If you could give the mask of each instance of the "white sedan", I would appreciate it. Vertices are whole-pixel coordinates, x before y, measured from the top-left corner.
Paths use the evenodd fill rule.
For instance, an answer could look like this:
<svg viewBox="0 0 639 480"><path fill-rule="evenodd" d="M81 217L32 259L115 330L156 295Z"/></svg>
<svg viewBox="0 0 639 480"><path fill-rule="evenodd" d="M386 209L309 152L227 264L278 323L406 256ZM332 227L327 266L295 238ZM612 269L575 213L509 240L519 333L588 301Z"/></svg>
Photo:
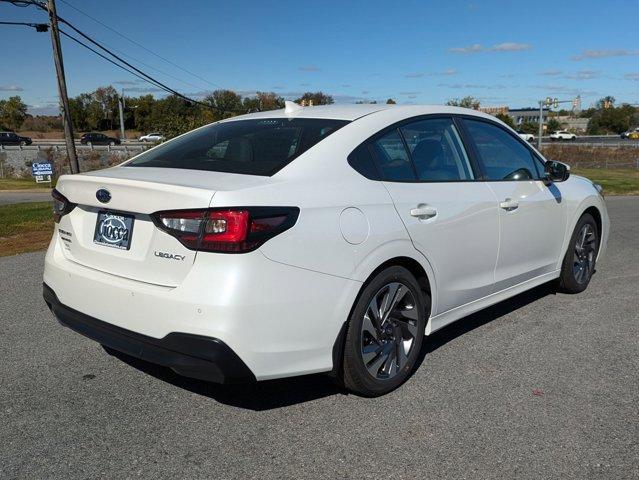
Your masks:
<svg viewBox="0 0 639 480"><path fill-rule="evenodd" d="M518 130L517 133L519 136L519 137L528 142L534 142L535 138L533 134L528 133L521 131L523 130Z"/></svg>
<svg viewBox="0 0 639 480"><path fill-rule="evenodd" d="M139 141L146 142L160 142L164 141L165 137L159 133L155 132L154 133L150 133L146 135L139 137Z"/></svg>
<svg viewBox="0 0 639 480"><path fill-rule="evenodd" d="M576 135L573 133L563 130L559 130L561 131L557 131L550 134L550 139L553 140L576 140Z"/></svg>
<svg viewBox="0 0 639 480"><path fill-rule="evenodd" d="M261 380L329 371L351 391L367 396L381 395L401 385L416 367L425 338L452 322L546 282L555 282L562 291L576 293L585 290L608 241L609 219L600 190L588 179L571 174L566 165L546 160L511 129L490 115L458 107L367 105L301 107L288 101L285 109L241 116L205 126L151 149L118 166L100 171L61 176L54 191L56 228L44 262L44 299L61 323L115 351L163 365L183 375L220 383Z"/></svg>

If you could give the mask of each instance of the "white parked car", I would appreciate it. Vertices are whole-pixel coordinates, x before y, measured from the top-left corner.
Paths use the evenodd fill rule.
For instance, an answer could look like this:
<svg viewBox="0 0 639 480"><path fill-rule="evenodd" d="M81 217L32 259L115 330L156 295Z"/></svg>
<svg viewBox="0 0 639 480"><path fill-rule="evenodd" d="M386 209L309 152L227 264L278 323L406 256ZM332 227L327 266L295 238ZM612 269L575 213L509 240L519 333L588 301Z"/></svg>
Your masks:
<svg viewBox="0 0 639 480"><path fill-rule="evenodd" d="M550 134L550 139L553 140L575 140L577 136L573 133L563 130L559 130L561 131L557 131Z"/></svg>
<svg viewBox="0 0 639 480"><path fill-rule="evenodd" d="M425 336L472 313L544 283L556 281L562 290L574 293L584 291L607 244L609 221L604 200L592 181L571 174L564 164L545 160L511 129L488 114L456 107L369 105L301 107L289 102L284 110L255 113L218 122L177 137L114 168L60 177L54 195L56 228L45 259L44 298L61 323L113 350L169 367L182 375L223 383L267 379L330 371L350 390L369 397L386 393L404 382L416 365Z"/></svg>
<svg viewBox="0 0 639 480"><path fill-rule="evenodd" d="M522 130L517 130L517 135L518 133L519 137L528 142L534 142L535 138L533 134L523 132Z"/></svg>
<svg viewBox="0 0 639 480"><path fill-rule="evenodd" d="M160 142L164 141L165 137L159 133L155 132L156 133L150 133L146 135L139 137L139 141L146 142Z"/></svg>

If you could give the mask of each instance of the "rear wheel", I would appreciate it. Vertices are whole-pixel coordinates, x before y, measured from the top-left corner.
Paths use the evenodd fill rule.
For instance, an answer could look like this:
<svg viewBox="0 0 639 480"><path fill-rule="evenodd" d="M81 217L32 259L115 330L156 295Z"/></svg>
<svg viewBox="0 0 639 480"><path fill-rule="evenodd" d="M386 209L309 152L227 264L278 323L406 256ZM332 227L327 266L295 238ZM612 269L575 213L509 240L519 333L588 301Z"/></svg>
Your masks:
<svg viewBox="0 0 639 480"><path fill-rule="evenodd" d="M559 285L561 290L567 293L580 293L586 289L594 272L596 259L599 247L599 234L596 222L590 214L584 214L579 220L571 238L568 250L563 261Z"/></svg>
<svg viewBox="0 0 639 480"><path fill-rule="evenodd" d="M401 385L408 377L412 371L419 355L424 335L426 320L426 310L424 304L424 296L414 276L404 267L394 266L381 271L364 289L359 297L349 320L344 351L344 384L347 389L364 396L378 396L389 392Z"/></svg>
<svg viewBox="0 0 639 480"><path fill-rule="evenodd" d="M115 142L114 141L110 141L109 144L109 146L115 146Z"/></svg>

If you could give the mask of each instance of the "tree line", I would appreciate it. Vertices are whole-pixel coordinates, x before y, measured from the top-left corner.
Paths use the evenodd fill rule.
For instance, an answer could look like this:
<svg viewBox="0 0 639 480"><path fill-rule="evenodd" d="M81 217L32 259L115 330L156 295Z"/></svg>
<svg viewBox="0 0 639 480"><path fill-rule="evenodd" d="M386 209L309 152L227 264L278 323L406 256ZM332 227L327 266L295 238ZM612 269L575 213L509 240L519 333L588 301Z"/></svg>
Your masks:
<svg viewBox="0 0 639 480"><path fill-rule="evenodd" d="M138 96L125 96L124 101L124 129L144 132L157 131L169 138L217 120L253 112L284 108L284 98L273 92L258 92L254 95L243 96L233 91L220 89L212 92L196 103L174 95L158 98L150 94ZM114 130L119 128L119 94L113 86L106 86L89 93L83 93L69 99L70 113L74 129L78 133L90 131ZM580 117L589 118L587 133L592 134L620 133L639 124L639 115L636 108L627 104L616 106L614 97L604 97L592 107L581 112ZM13 130L46 131L62 129L61 118L53 116L32 116L27 113L27 106L19 96L13 96L0 101L0 130ZM335 103L332 96L320 91L303 93L295 102L308 105L322 105ZM480 101L470 95L460 99L450 99L446 104L476 109L480 107ZM517 127L527 133L537 133L538 125L532 121ZM554 117L546 125L551 132L562 128ZM495 115L508 124L514 126L511 117L505 114ZM385 103L392 104L397 102L389 98ZM570 112L559 110L559 114Z"/></svg>

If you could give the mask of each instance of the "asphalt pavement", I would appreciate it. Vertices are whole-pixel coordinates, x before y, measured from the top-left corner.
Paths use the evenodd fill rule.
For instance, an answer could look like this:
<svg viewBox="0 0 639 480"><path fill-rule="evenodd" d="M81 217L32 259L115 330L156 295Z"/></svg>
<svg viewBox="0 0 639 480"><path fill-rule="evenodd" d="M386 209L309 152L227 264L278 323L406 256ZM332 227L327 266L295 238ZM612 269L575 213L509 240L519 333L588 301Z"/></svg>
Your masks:
<svg viewBox="0 0 639 480"><path fill-rule="evenodd" d="M546 285L466 318L427 338L422 365L404 387L382 398L366 399L346 394L321 375L230 388L182 378L167 370L127 358L125 362L104 352L99 345L57 324L41 299L42 253L0 258L0 478L204 478L227 479L315 478L574 479L638 479L639 467L639 197L608 199L612 230L607 258L600 264L588 290L580 295L557 294Z"/></svg>
<svg viewBox="0 0 639 480"><path fill-rule="evenodd" d="M42 202L51 200L51 193L48 189L45 191L0 191L0 205L4 205L20 203L35 202Z"/></svg>

